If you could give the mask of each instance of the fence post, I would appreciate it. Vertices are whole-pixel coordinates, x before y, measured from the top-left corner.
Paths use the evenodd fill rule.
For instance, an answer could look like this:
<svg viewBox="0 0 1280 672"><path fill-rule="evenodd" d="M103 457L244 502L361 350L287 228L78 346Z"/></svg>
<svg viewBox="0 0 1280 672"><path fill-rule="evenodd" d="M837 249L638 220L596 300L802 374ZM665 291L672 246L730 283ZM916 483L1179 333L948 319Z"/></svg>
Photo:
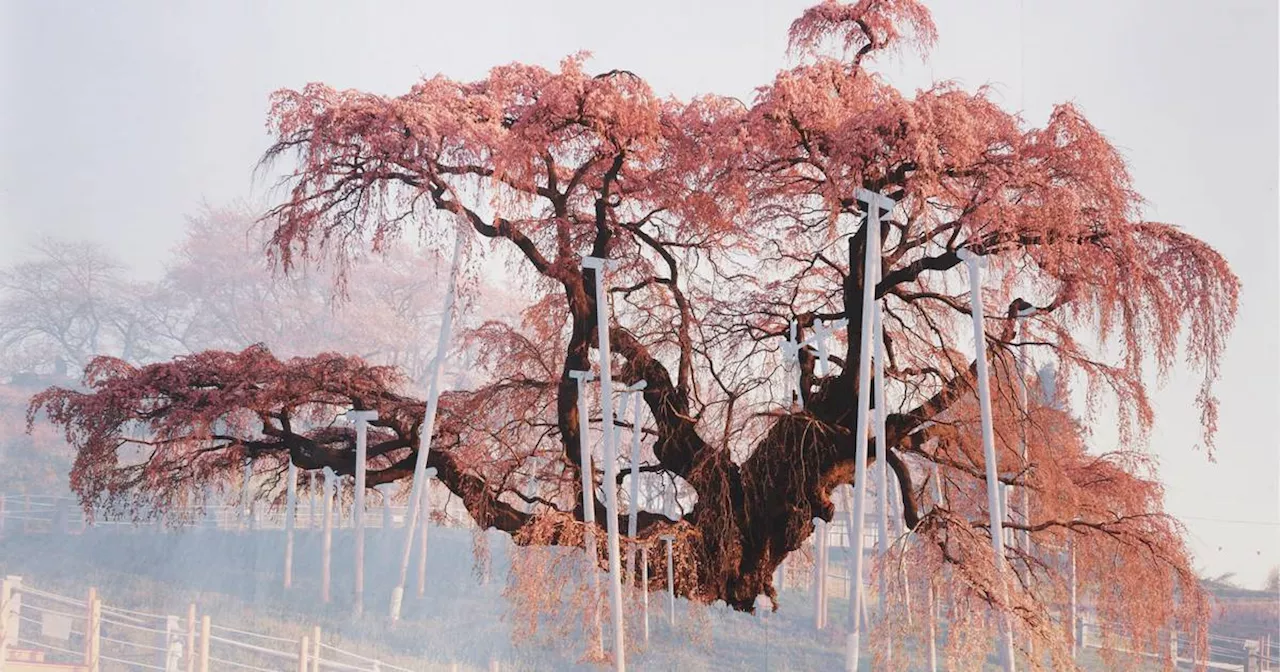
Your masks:
<svg viewBox="0 0 1280 672"><path fill-rule="evenodd" d="M198 668L199 672L209 672L210 646L210 638L211 624L209 615L205 615L201 617L201 630L199 652L199 664Z"/></svg>
<svg viewBox="0 0 1280 672"><path fill-rule="evenodd" d="M162 666L165 672L179 672L179 667L182 656L182 642L178 633L179 629L178 616L167 615L165 621L164 642L162 656Z"/></svg>
<svg viewBox="0 0 1280 672"><path fill-rule="evenodd" d="M10 575L5 580L9 587L9 594L7 595L4 628L12 646L18 646L21 633L22 585L22 577Z"/></svg>
<svg viewBox="0 0 1280 672"><path fill-rule="evenodd" d="M85 666L88 672L99 672L100 667L101 633L101 603L97 595L96 588L90 587L87 603L88 609L85 640L86 644Z"/></svg>
<svg viewBox="0 0 1280 672"><path fill-rule="evenodd" d="M308 658L310 651L310 641L308 635L303 635L300 641L300 645L298 655L298 661L297 672L310 672Z"/></svg>
<svg viewBox="0 0 1280 672"><path fill-rule="evenodd" d="M313 653L311 663L312 667L310 672L320 672L321 664L321 630L319 626L314 626L312 634L313 644Z"/></svg>
<svg viewBox="0 0 1280 672"><path fill-rule="evenodd" d="M195 624L196 610L195 602L188 605L186 624L187 629L186 638L185 656L186 662L186 672L195 672L195 661L196 651L195 647L196 637L196 628Z"/></svg>
<svg viewBox="0 0 1280 672"><path fill-rule="evenodd" d="M5 577L0 585L0 670L4 669L11 643L16 643L17 638L12 625L17 619L17 611L14 603L16 592L13 580L16 577Z"/></svg>

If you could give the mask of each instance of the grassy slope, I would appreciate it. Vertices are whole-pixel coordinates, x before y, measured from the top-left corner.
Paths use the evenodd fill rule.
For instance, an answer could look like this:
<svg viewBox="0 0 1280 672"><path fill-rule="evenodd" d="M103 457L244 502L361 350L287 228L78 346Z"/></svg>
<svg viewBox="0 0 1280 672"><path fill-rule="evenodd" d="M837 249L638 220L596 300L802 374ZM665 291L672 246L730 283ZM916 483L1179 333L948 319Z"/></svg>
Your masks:
<svg viewBox="0 0 1280 672"><path fill-rule="evenodd" d="M91 531L85 535L10 537L0 541L0 572L22 575L33 586L61 594L80 595L93 584L108 605L159 613L182 615L193 600L215 623L269 635L297 638L316 624L324 630L326 643L412 669L444 669L455 661L461 669L486 669L491 657L500 661L502 670L600 669L577 662L581 644L537 640L512 647L510 626L504 619L507 602L501 596L506 568L506 538L491 536L494 580L483 586L473 573L470 532L435 528L428 557L428 588L424 599L406 598L404 619L393 627L385 616L399 556L397 539L371 529L367 554L366 613L359 621L351 616L350 531L340 531L334 539L333 603L325 606L319 598L319 547L316 533L304 530L298 533L294 588L286 593L281 587L282 532L263 532L242 535L204 531L170 534ZM803 591L786 591L779 612L767 618L752 617L717 607L695 608L678 599L676 630L667 627L665 595L651 596L652 643L629 656L630 668L644 670L828 670L842 667L842 601L833 599L831 629L816 636L810 626L811 603ZM922 660L903 668L899 657L896 669L921 669Z"/></svg>

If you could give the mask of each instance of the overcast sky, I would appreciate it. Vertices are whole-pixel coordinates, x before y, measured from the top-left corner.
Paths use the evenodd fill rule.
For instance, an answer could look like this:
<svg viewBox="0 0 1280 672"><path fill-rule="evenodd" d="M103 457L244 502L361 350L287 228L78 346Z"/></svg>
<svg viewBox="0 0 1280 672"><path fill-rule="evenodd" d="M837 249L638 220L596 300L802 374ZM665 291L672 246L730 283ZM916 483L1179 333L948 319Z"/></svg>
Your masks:
<svg viewBox="0 0 1280 672"><path fill-rule="evenodd" d="M250 170L268 142L264 126L269 92L314 81L390 94L404 93L422 75L479 78L492 66L517 60L553 66L566 54L589 49L595 69L627 68L647 78L658 92L686 97L707 91L746 98L785 64L785 28L811 2L722 0L621 3L569 0L550 2L222 2L2 0L0 18L0 263L18 259L27 243L42 233L97 240L148 275L155 275L183 229L183 217L201 206L255 197ZM1223 369L1221 430L1216 464L1195 448L1200 435L1193 406L1197 378L1177 374L1156 397L1158 420L1153 442L1171 511L1184 519L1200 564L1209 573L1235 572L1245 584L1260 585L1269 566L1280 564L1280 447L1277 335L1280 331L1277 252L1277 21L1275 1L1093 0L1068 2L948 0L931 3L941 38L927 64L910 57L882 68L892 81L911 91L937 79L957 79L968 88L993 83L1006 109L1023 109L1028 122L1042 124L1054 102L1073 101L1124 151L1153 218L1178 224L1222 251L1244 283L1241 311ZM1115 449L1115 434L1104 427L1095 432L1098 448Z"/></svg>

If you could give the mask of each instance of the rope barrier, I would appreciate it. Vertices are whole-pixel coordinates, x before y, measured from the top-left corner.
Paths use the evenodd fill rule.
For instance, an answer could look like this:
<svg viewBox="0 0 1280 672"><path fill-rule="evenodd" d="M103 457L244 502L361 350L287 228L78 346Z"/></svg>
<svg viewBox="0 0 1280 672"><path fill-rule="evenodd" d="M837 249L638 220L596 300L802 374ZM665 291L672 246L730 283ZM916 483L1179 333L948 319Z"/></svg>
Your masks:
<svg viewBox="0 0 1280 672"><path fill-rule="evenodd" d="M32 588L24 584L16 591L20 594L27 596L33 596L82 608L87 606L85 601L62 596Z"/></svg>
<svg viewBox="0 0 1280 672"><path fill-rule="evenodd" d="M30 610L46 614L51 614L70 618L83 620L86 616L83 614L76 614L54 610L49 608L26 604L21 607L25 610L30 609Z"/></svg>
<svg viewBox="0 0 1280 672"><path fill-rule="evenodd" d="M62 653L73 654L71 655L82 656L84 652L82 651L75 651L42 643L35 641L19 637L17 640L20 644L25 644L34 647L41 648Z"/></svg>
<svg viewBox="0 0 1280 672"><path fill-rule="evenodd" d="M321 669L330 668L328 669L346 670L352 672L369 672L368 668L351 665L334 661L329 661L324 659L317 661L318 665Z"/></svg>
<svg viewBox="0 0 1280 672"><path fill-rule="evenodd" d="M281 651L267 648L210 635L210 642L214 641L252 651L269 654L288 659L296 660L298 656L297 652Z"/></svg>
<svg viewBox="0 0 1280 672"><path fill-rule="evenodd" d="M99 655L99 660L118 663L134 667L138 667L146 669L157 670L164 672L164 668L140 662L123 659L119 659L103 655Z"/></svg>
<svg viewBox="0 0 1280 672"><path fill-rule="evenodd" d="M273 636L265 635L248 631L240 630L224 626L215 625L211 625L211 629L221 631L234 633L258 638L267 640L283 642L292 644L296 644L297 638L284 638Z"/></svg>
<svg viewBox="0 0 1280 672"><path fill-rule="evenodd" d="M264 668L242 663L216 658L211 656L208 660L224 665L228 665L250 670L257 672L281 672L280 670L269 668Z"/></svg>
<svg viewBox="0 0 1280 672"><path fill-rule="evenodd" d="M170 631L151 628L108 619L105 617L102 618L102 623L140 631L163 635L168 633Z"/></svg>

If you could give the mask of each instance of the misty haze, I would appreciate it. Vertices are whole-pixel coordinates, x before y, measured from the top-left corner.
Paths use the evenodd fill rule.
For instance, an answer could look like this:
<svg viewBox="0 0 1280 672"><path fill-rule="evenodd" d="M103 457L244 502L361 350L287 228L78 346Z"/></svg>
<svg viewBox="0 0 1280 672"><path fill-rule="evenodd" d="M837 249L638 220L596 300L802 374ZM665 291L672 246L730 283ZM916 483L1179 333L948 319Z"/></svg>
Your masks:
<svg viewBox="0 0 1280 672"><path fill-rule="evenodd" d="M587 2L111 2L8 0L0 15L0 672L396 672L436 670L1082 670L1280 670L1280 348L1278 17L1274 2L889 0L606 4Z"/></svg>

